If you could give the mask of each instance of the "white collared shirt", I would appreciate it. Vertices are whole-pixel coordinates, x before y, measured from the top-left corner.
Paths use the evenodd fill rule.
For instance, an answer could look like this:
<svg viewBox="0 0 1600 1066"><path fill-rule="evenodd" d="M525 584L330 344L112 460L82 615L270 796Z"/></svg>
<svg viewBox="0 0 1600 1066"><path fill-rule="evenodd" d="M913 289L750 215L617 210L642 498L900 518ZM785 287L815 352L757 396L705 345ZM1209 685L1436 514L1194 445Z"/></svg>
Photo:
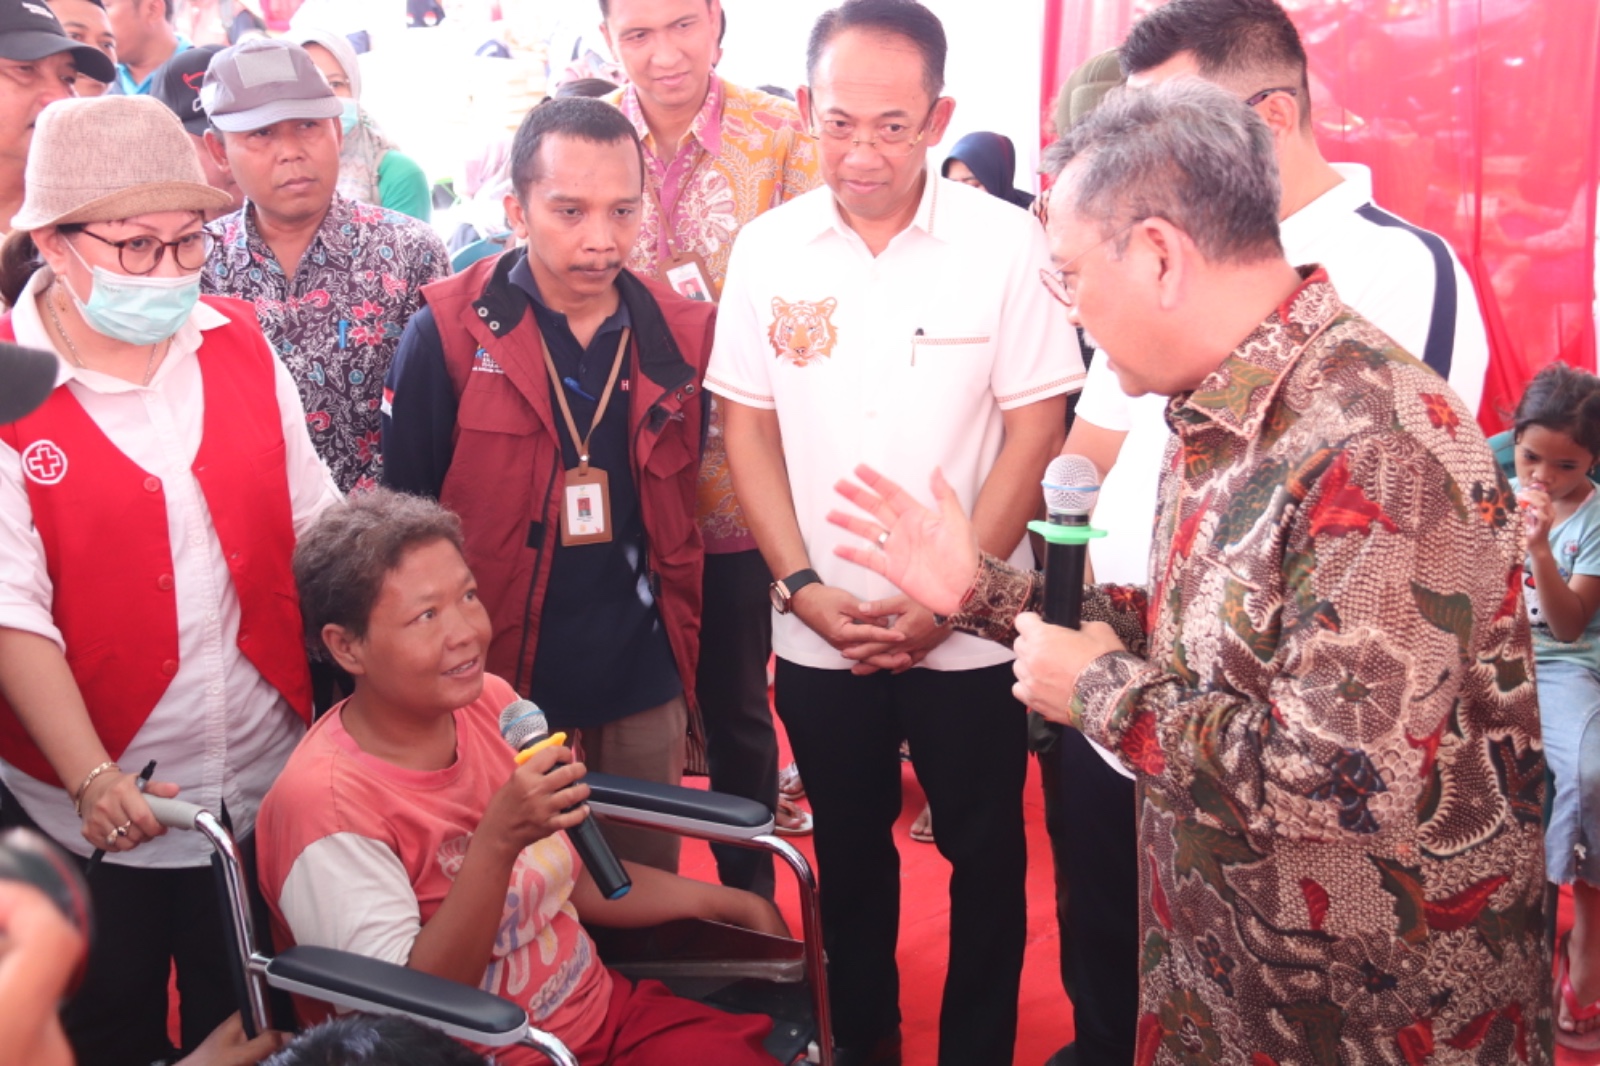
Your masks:
<svg viewBox="0 0 1600 1066"><path fill-rule="evenodd" d="M1420 361L1430 346L1450 342L1450 385L1471 411L1479 409L1489 357L1487 336L1472 281L1443 239L1412 227L1372 204L1371 171L1354 163L1333 165L1345 180L1280 223L1280 235L1287 259L1295 266L1316 263L1324 267L1341 299ZM1166 397L1128 398L1101 356L1095 359L1077 408L1077 416L1101 428L1128 432L1112 471L1106 471L1093 522L1111 535L1091 542L1090 556L1098 582L1146 584L1162 460L1171 432L1165 420Z"/></svg>
<svg viewBox="0 0 1600 1066"><path fill-rule="evenodd" d="M237 835L250 830L259 803L304 731L304 725L282 697L243 656L237 645L241 608L201 489L190 468L201 443L204 413L203 383L197 353L203 332L228 323L217 309L201 303L172 339L170 349L147 387L72 365L59 353L58 387L66 386L99 428L136 465L160 479L165 491L176 595L180 668L118 762L125 771L137 773L150 758L159 760L154 779L178 783L181 798L217 813L225 803ZM66 649L52 616L53 595L42 542L34 528L19 453L0 441L0 626L40 634ZM298 391L283 365L275 360L275 400L282 419L293 526L298 536L339 494L309 439ZM41 829L76 854L90 854L69 795L0 760L0 777ZM212 850L199 834L174 831L115 859L135 866L168 868L200 865ZM49 270L38 271L12 312L12 325L19 345L55 351L34 297L52 282Z"/></svg>
<svg viewBox="0 0 1600 1066"><path fill-rule="evenodd" d="M1042 228L1027 212L978 190L929 175L915 219L876 257L840 217L831 190L821 187L748 222L734 247L705 385L722 398L778 413L793 503L811 565L825 582L870 601L899 594L886 579L835 556L834 546L860 540L826 521L828 511L850 506L833 488L860 463L869 464L933 507L928 477L939 466L969 514L1004 442L1002 412L1081 388L1084 367L1066 313L1041 285L1038 272L1050 262ZM801 666L838 670L853 665L794 615L776 617L772 641L778 655ZM976 669L1010 660L1007 648L958 633L928 655L923 665L940 670ZM1010 555L1013 563L1032 568L1025 537Z"/></svg>

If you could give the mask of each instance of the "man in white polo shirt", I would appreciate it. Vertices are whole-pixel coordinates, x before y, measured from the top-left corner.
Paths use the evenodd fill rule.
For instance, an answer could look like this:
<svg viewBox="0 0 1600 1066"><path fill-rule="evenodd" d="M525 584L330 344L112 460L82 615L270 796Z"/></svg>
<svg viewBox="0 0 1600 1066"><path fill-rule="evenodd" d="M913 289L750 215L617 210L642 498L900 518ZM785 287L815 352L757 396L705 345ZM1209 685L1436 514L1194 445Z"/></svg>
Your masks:
<svg viewBox="0 0 1600 1066"><path fill-rule="evenodd" d="M809 87L798 96L803 117L818 136L824 188L806 194L747 223L732 254L706 385L727 402L726 439L735 490L775 582L776 702L813 802L835 1029L843 1065L900 1062L897 969L899 866L892 828L901 808L898 744L907 737L938 828L938 848L952 863L949 961L940 1031L940 1062L990 1062L1010 1057L1026 922L1021 795L1026 766L1024 709L1011 698L1010 654L950 630L886 583L833 555L845 533L826 522L836 482L865 460L910 485L925 485L936 465L975 514L987 549L1025 563L1032 557L1023 530L1039 506L1039 477L1060 444L1067 393L1079 387L1083 369L1067 319L1039 282L1049 256L1042 231L1026 212L928 172L925 155L947 129L955 101L942 96L945 38L937 17L912 0L852 0L818 19L808 50Z"/></svg>
<svg viewBox="0 0 1600 1066"><path fill-rule="evenodd" d="M1280 234L1289 262L1325 266L1341 298L1446 379L1470 411L1479 408L1489 356L1487 337L1472 282L1445 240L1374 205L1370 172L1365 166L1327 163L1313 135L1305 52L1292 21L1276 0L1174 0L1136 23L1118 52L1132 87L1194 74L1235 93L1256 109L1274 131L1283 190ZM1090 548L1097 581L1140 583L1145 580L1160 460L1170 434L1162 415L1165 404L1150 397L1130 402L1098 359L1078 404L1071 450L1091 456L1107 475L1097 506L1095 524L1114 533Z"/></svg>
<svg viewBox="0 0 1600 1066"><path fill-rule="evenodd" d="M1375 206L1368 168L1325 161L1313 135L1306 58L1297 30L1277 0L1172 0L1137 22L1118 51L1130 86L1149 85L1188 74L1213 82L1252 106L1273 131L1282 186L1280 236L1289 263L1323 265L1343 301L1448 380L1470 411L1478 410L1488 363L1487 337L1471 280L1444 240ZM1166 396L1127 397L1102 356L1094 359L1065 451L1089 456L1106 473L1094 515L1095 525L1111 534L1089 547L1096 582L1146 585L1161 467L1171 433L1165 418ZM1065 864L1074 872L1068 917L1080 979L1111 966L1130 966L1138 956L1136 899L1122 889L1136 882L1137 864L1131 818L1078 820L1069 827ZM1068 730L1063 746L1063 801L1070 809L1126 810L1134 785L1104 763L1080 735ZM1084 1066L1127 1062L1133 1051L1137 1004L1132 989L1098 997L1093 1015L1078 1026L1076 1060Z"/></svg>

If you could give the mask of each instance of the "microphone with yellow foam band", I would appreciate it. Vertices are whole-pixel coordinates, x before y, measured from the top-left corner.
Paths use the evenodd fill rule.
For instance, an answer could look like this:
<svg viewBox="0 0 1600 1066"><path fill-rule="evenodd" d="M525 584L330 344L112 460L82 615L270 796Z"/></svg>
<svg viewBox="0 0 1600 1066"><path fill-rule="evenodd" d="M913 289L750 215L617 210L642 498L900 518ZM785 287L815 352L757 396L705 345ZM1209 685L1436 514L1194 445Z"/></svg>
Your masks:
<svg viewBox="0 0 1600 1066"><path fill-rule="evenodd" d="M514 758L515 765L521 766L531 759L536 753L548 747L564 745L567 739L567 733L559 731L542 739L519 751Z"/></svg>
<svg viewBox="0 0 1600 1066"><path fill-rule="evenodd" d="M592 816L586 816L583 821L568 831L568 836L604 898L619 899L631 890L631 881L625 869L615 855ZM547 720L536 704L529 700L520 699L508 705L500 714L499 725L502 735L517 753L515 761L519 767L544 748L564 744L567 738L564 732L550 733Z"/></svg>

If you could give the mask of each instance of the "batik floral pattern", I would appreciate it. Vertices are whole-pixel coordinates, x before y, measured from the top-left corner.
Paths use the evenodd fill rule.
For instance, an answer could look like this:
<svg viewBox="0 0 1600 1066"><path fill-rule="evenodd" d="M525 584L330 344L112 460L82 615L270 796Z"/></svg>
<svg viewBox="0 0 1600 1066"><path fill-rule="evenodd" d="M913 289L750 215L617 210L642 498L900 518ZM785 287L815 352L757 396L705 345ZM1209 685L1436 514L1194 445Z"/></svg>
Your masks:
<svg viewBox="0 0 1600 1066"><path fill-rule="evenodd" d="M1136 1063L1273 1064L1549 1063L1549 958L1543 935L1542 759L1529 627L1517 601L1521 524L1505 520L1509 492L1470 413L1425 369L1343 304L1319 271L1205 381L1167 407L1174 434L1162 488L1148 609L1125 589L1092 591L1083 615L1112 623L1130 650L1097 658L1080 676L1073 708L1078 726L1140 773L1141 1006ZM1017 609L1037 609L1041 582L986 559L957 624L1005 641Z"/></svg>
<svg viewBox="0 0 1600 1066"><path fill-rule="evenodd" d="M705 102L675 154L655 144L632 86L611 98L628 116L646 145L648 180L671 218L672 245L663 238L661 217L650 196L643 201L641 229L627 266L643 276L656 276L659 266L677 250L700 254L713 283L720 292L738 229L760 214L809 190L820 182L815 143L805 132L796 107L786 100L736 86L714 76ZM754 549L755 543L736 501L728 468L719 399L713 398L698 488L697 517L707 549L712 553Z"/></svg>
<svg viewBox="0 0 1600 1066"><path fill-rule="evenodd" d="M324 222L302 256L293 278L289 278L257 230L249 206L212 224L220 243L201 277L204 291L253 301L261 328L298 385L312 441L342 493L376 487L381 471L380 424L383 383L407 320L421 307L421 287L448 274L449 257L440 239L427 226L399 213L335 196Z"/></svg>

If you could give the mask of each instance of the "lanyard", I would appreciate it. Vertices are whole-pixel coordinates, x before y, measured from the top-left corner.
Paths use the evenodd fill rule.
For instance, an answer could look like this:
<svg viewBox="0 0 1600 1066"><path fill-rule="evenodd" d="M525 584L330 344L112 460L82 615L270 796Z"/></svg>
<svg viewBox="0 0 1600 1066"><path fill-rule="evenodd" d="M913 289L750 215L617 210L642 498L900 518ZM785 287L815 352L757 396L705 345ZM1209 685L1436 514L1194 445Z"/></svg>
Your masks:
<svg viewBox="0 0 1600 1066"><path fill-rule="evenodd" d="M680 254L676 233L675 224L664 207L659 188L650 179L650 175L646 174L645 184L658 218L661 236L669 257L675 258ZM678 192L672 206L674 212L681 205L701 165L710 153L694 141L695 160L679 183ZM670 164L662 171L662 187L665 181Z"/></svg>
<svg viewBox="0 0 1600 1066"><path fill-rule="evenodd" d="M622 366L631 329L624 327L607 383L599 398L597 407L587 434L580 439L563 386L551 355L548 339L544 338L544 361L562 414L572 440L579 454L579 471L587 474L589 459L589 443L604 415Z"/></svg>

